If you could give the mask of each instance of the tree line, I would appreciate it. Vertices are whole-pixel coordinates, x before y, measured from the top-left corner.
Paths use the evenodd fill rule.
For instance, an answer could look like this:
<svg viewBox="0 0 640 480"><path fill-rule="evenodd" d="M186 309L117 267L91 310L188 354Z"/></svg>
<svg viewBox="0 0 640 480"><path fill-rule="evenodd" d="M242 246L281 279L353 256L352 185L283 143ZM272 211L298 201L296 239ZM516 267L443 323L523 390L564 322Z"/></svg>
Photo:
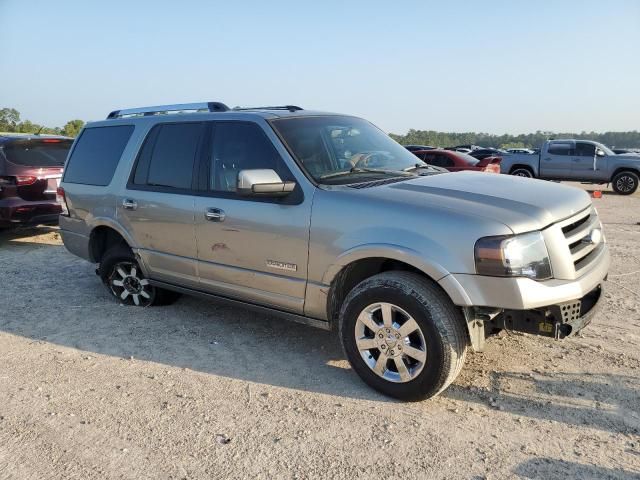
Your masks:
<svg viewBox="0 0 640 480"><path fill-rule="evenodd" d="M632 148L640 148L640 131L614 132L606 132L602 133L594 132L568 133L560 132L538 131L533 133L513 135L509 134L497 135L485 133L468 132L462 133L410 129L405 135L389 134L393 139L404 145L425 145L443 147L472 144L484 147L515 148L533 148L540 147L544 141L553 138L566 138L592 140L599 142L611 147Z"/></svg>
<svg viewBox="0 0 640 480"><path fill-rule="evenodd" d="M614 132L608 132L600 133L596 132L564 133L544 131L537 131L533 133L514 135L510 134L498 135L485 133L467 132L462 133L452 132L441 132L430 130L420 130L410 129L405 135L389 134L393 139L404 145L426 145L442 147L471 144L487 147L512 148L531 148L540 147L544 141L550 138L571 138L595 140L609 146L633 148L640 148L640 131ZM77 119L68 121L63 127L46 127L27 120L21 120L20 114L15 108L1 108L0 113L0 132L32 133L55 134L76 137L84 125L84 121Z"/></svg>
<svg viewBox="0 0 640 480"><path fill-rule="evenodd" d="M72 137L76 137L84 125L84 121L78 119L70 120L62 127L48 127L34 123L29 120L21 120L20 112L13 108L2 108L0 111L0 132L17 133L36 133L62 135Z"/></svg>

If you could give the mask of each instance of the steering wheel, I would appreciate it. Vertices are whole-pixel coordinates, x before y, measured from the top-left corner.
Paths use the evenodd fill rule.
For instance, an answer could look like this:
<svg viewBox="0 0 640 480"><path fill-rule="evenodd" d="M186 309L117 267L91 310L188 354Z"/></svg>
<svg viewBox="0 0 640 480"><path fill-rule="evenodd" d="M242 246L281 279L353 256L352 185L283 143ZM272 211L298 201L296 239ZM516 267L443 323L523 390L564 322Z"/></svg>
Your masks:
<svg viewBox="0 0 640 480"><path fill-rule="evenodd" d="M378 152L366 152L357 154L352 157L351 162L353 168L363 168L380 166L384 165L384 155ZM378 163L378 165L375 164Z"/></svg>

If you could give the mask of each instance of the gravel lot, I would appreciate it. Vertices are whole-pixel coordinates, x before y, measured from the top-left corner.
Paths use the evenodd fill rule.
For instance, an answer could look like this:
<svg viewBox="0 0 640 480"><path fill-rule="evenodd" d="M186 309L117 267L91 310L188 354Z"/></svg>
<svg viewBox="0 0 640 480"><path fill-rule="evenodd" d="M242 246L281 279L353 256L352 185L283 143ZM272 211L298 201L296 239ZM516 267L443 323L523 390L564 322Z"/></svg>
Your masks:
<svg viewBox="0 0 640 480"><path fill-rule="evenodd" d="M640 479L640 196L622 197L606 192L602 199L595 199L614 255L605 308L581 336L561 342L516 334L504 334L489 341L486 353L469 355L466 367L454 385L438 398L418 403L402 403L383 397L365 386L348 367L335 334L188 297L169 307L141 309L120 306L112 300L94 272L95 267L65 252L55 228L24 229L0 234L0 478L37 479L150 478L154 479L229 478L552 478Z"/></svg>

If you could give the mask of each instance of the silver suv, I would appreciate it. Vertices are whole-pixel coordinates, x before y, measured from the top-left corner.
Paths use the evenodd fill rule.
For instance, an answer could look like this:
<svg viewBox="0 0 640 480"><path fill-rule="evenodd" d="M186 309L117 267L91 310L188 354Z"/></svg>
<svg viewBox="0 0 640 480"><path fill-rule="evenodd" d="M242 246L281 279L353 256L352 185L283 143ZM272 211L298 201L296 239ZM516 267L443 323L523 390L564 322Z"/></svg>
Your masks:
<svg viewBox="0 0 640 480"><path fill-rule="evenodd" d="M468 348L481 351L487 336L506 329L559 338L574 334L590 321L602 296L602 284L609 266L609 252L596 211L585 191L549 182L474 172L442 173L429 167L369 122L352 116L307 111L295 106L230 109L223 104L214 102L112 111L106 120L88 124L72 147L58 194L64 209L59 224L67 250L98 265L98 274L113 296L123 304L146 306L171 303L182 292L251 307L321 328L338 330L348 361L367 384L390 396L410 400L432 397L446 388L460 372Z"/></svg>

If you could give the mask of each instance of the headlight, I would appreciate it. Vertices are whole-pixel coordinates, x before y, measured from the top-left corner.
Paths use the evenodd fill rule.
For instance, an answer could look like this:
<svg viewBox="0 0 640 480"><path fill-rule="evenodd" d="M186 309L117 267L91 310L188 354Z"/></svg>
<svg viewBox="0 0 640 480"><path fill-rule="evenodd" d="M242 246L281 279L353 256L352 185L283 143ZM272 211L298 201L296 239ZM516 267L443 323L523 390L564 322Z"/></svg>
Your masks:
<svg viewBox="0 0 640 480"><path fill-rule="evenodd" d="M475 260L477 273L482 275L506 277L522 276L540 280L552 278L552 272L547 249L542 235L539 231L513 236L499 236L482 238L475 243Z"/></svg>

